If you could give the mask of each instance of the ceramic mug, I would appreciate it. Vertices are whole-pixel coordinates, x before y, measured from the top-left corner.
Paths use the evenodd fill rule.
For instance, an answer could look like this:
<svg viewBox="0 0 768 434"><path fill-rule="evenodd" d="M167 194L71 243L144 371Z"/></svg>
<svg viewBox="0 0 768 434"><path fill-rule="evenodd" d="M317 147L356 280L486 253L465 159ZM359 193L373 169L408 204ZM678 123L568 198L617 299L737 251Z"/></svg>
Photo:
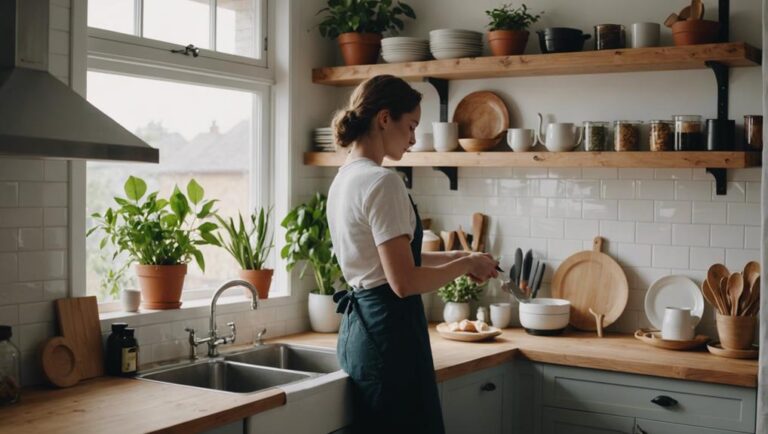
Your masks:
<svg viewBox="0 0 768 434"><path fill-rule="evenodd" d="M507 141L510 147L516 152L529 152L536 142L536 137L534 129L516 128L511 128L507 130Z"/></svg>
<svg viewBox="0 0 768 434"><path fill-rule="evenodd" d="M121 299L124 311L129 312L137 312L139 308L141 300L141 292L136 289L124 289L121 294Z"/></svg>
<svg viewBox="0 0 768 434"><path fill-rule="evenodd" d="M660 41L660 27L659 23L644 22L642 23L634 23L631 27L631 33L632 37L631 46L632 48L653 47L658 46Z"/></svg>
<svg viewBox="0 0 768 434"><path fill-rule="evenodd" d="M434 149L439 152L449 152L457 149L459 145L458 140L458 124L454 122L433 122Z"/></svg>
<svg viewBox="0 0 768 434"><path fill-rule="evenodd" d="M664 314L662 326L662 339L667 340L685 341L693 339L695 335L695 327L700 318L691 314L691 308L666 307Z"/></svg>
<svg viewBox="0 0 768 434"><path fill-rule="evenodd" d="M416 142L409 150L412 152L427 152L434 151L434 142L432 133L422 133L417 136Z"/></svg>
<svg viewBox="0 0 768 434"><path fill-rule="evenodd" d="M510 325L512 314L512 308L511 303L492 303L490 306L490 315L491 325L501 329L505 328Z"/></svg>

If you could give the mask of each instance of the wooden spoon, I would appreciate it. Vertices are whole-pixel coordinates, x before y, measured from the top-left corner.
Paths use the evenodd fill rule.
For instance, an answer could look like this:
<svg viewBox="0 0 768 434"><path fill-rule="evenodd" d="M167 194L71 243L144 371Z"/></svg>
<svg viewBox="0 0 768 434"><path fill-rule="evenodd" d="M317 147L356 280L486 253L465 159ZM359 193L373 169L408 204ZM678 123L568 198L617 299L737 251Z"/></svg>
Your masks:
<svg viewBox="0 0 768 434"><path fill-rule="evenodd" d="M750 297L745 308L744 313L745 316L755 315L759 311L760 297L760 277L758 277L754 284L750 289Z"/></svg>
<svg viewBox="0 0 768 434"><path fill-rule="evenodd" d="M714 292L709 285L708 281L704 280L701 285L702 293L709 304L720 313L724 314L725 312L722 306L721 306L719 298L714 294Z"/></svg>
<svg viewBox="0 0 768 434"><path fill-rule="evenodd" d="M724 276L720 281L718 288L716 292L720 298L722 304L725 308L724 315L729 315L731 308L731 304L729 295L728 290L728 276Z"/></svg>
<svg viewBox="0 0 768 434"><path fill-rule="evenodd" d="M677 22L681 20L680 19L679 16L675 13L673 13L668 16L668 18L664 21L664 25L670 28Z"/></svg>
<svg viewBox="0 0 768 434"><path fill-rule="evenodd" d="M732 316L737 316L739 313L739 300L743 290L744 285L742 273L738 272L734 272L728 279L727 286L728 294L730 298L731 303L731 307L730 312Z"/></svg>
<svg viewBox="0 0 768 434"><path fill-rule="evenodd" d="M722 287L721 284L723 278L727 278L730 274L729 270L722 264L716 263L711 266L708 270L707 275L707 281L710 287L716 295L720 296Z"/></svg>
<svg viewBox="0 0 768 434"><path fill-rule="evenodd" d="M743 276L745 280L745 288L751 288L756 280L760 275L761 269L759 263L755 261L750 261L744 266Z"/></svg>
<svg viewBox="0 0 768 434"><path fill-rule="evenodd" d="M690 18L688 19L695 20L701 20L704 15L704 3L700 0L692 0L691 5Z"/></svg>
<svg viewBox="0 0 768 434"><path fill-rule="evenodd" d="M472 247L471 245L472 250L476 252L481 251L481 241L484 235L483 232L485 217L482 213L474 213L472 223L473 221L473 233Z"/></svg>
<svg viewBox="0 0 768 434"><path fill-rule="evenodd" d="M460 226L458 231L456 231L459 241L464 251L470 252L471 250L466 238L466 234Z"/></svg>

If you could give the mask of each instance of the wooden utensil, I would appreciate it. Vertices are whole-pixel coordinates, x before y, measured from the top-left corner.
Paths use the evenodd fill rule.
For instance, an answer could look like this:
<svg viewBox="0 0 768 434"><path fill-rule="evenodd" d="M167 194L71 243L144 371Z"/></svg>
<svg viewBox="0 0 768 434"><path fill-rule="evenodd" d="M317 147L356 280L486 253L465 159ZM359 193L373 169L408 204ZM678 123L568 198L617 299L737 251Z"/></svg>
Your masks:
<svg viewBox="0 0 768 434"><path fill-rule="evenodd" d="M703 335L696 335L693 339L684 341L665 340L662 338L661 331L646 329L639 329L634 334L635 338L643 342L663 349L680 351L696 349L706 344L711 339L707 336Z"/></svg>
<svg viewBox="0 0 768 434"><path fill-rule="evenodd" d="M81 380L104 375L104 368L101 329L98 314L97 300L95 296L90 297L68 298L55 300L55 307L58 319L58 324L62 335L70 342L78 362Z"/></svg>
<svg viewBox="0 0 768 434"><path fill-rule="evenodd" d="M482 240L484 236L485 216L481 213L474 213L472 217L473 226L472 227L473 240L472 241L472 250L477 252L479 251L483 251L482 247Z"/></svg>
<svg viewBox="0 0 768 434"><path fill-rule="evenodd" d="M745 282L745 288L751 288L756 280L760 275L761 269L759 263L755 261L749 261L744 268L743 275Z"/></svg>
<svg viewBox="0 0 768 434"><path fill-rule="evenodd" d="M78 383L80 379L80 370L78 367L78 358L69 340L64 337L58 336L49 339L43 343L41 350L41 360L43 371L47 379L53 384L59 387L69 387Z"/></svg>
<svg viewBox="0 0 768 434"><path fill-rule="evenodd" d="M718 291L720 287L720 283L723 277L728 277L730 274L729 270L722 264L716 263L711 266L708 270L707 275L707 280L711 289L714 291Z"/></svg>
<svg viewBox="0 0 768 434"><path fill-rule="evenodd" d="M453 122L458 122L459 138L489 139L496 138L496 144L503 137L503 133L509 128L509 113L505 103L498 95L489 91L477 91L469 94L461 100L454 111Z"/></svg>
<svg viewBox="0 0 768 434"><path fill-rule="evenodd" d="M702 281L702 292L705 298L715 310L722 314L726 313L725 308L721 305L719 297L711 289L707 280Z"/></svg>
<svg viewBox="0 0 768 434"><path fill-rule="evenodd" d="M689 5L690 6L685 6L678 14L678 16L679 20L683 21L684 20L688 20L691 16L691 6Z"/></svg>
<svg viewBox="0 0 768 434"><path fill-rule="evenodd" d="M681 20L680 19L679 16L675 13L671 13L664 22L664 25L670 28L677 22Z"/></svg>
<svg viewBox="0 0 768 434"><path fill-rule="evenodd" d="M441 237L443 241L445 251L449 251L454 250L454 246L456 241L456 235L455 231L441 231Z"/></svg>
<svg viewBox="0 0 768 434"><path fill-rule="evenodd" d="M744 284L742 274L739 272L735 272L728 278L727 287L728 295L730 299L731 305L730 311L730 315L735 316L739 315L739 300L742 293Z"/></svg>
<svg viewBox="0 0 768 434"><path fill-rule="evenodd" d="M731 302L730 297L728 293L727 286L728 288L727 282L729 276L724 276L720 281L718 288L719 297L725 308L725 314L729 314L731 309Z"/></svg>
<svg viewBox="0 0 768 434"><path fill-rule="evenodd" d="M752 286L750 290L750 298L746 306L743 314L748 316L757 314L759 310L760 298L760 277L758 277Z"/></svg>
<svg viewBox="0 0 768 434"><path fill-rule="evenodd" d="M700 20L703 18L705 10L704 9L704 3L700 0L692 0L690 8L690 19L695 20Z"/></svg>
<svg viewBox="0 0 768 434"><path fill-rule="evenodd" d="M602 338L603 336L603 324L604 316L606 315L599 313L595 312L592 308L589 308L589 312L594 316L595 320L597 333L598 337Z"/></svg>
<svg viewBox="0 0 768 434"><path fill-rule="evenodd" d="M460 226L459 229L456 233L458 239L463 250L469 252L473 251L470 248L469 244L467 241L466 234Z"/></svg>
<svg viewBox="0 0 768 434"><path fill-rule="evenodd" d="M576 253L565 260L556 271L553 277L551 288L553 297L566 299L571 302L570 324L579 329L590 331L596 330L596 323L589 309L604 314L603 327L607 327L618 319L626 306L628 295L628 284L626 275L618 263L609 256L601 252L603 240L601 237L595 237L593 245L593 250Z"/></svg>

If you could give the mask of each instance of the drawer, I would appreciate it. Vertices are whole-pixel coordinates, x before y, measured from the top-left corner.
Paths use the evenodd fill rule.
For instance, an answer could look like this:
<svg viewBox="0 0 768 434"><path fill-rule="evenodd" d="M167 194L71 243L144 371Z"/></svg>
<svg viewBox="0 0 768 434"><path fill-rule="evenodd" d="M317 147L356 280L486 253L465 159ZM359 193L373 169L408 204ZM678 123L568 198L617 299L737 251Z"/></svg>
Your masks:
<svg viewBox="0 0 768 434"><path fill-rule="evenodd" d="M669 379L664 378L543 364L540 366L542 401L544 405L554 407L642 418L659 421L754 433L756 412L756 389ZM666 396L668 406L657 405L651 400Z"/></svg>
<svg viewBox="0 0 768 434"><path fill-rule="evenodd" d="M653 421L642 419L636 419L636 429L634 434L739 434L734 431L730 431L686 425L664 422Z"/></svg>

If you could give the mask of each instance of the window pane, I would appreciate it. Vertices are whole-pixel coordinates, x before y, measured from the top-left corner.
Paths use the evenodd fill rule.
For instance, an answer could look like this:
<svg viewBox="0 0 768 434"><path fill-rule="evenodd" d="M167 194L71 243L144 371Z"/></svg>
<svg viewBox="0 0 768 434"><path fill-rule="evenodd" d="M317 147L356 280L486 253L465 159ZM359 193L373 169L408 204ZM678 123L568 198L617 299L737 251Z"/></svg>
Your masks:
<svg viewBox="0 0 768 434"><path fill-rule="evenodd" d="M256 19L259 14L257 8L258 0L217 0L217 30L216 51L250 57L260 58L262 51L260 22Z"/></svg>
<svg viewBox="0 0 768 434"><path fill-rule="evenodd" d="M252 120L258 109L258 94L187 84L88 71L88 100L153 146L160 149L160 164L89 162L87 172L87 216L115 206L114 196L124 197L123 184L129 175L139 176L148 182L148 192L160 190L160 197L168 197L176 184L186 192L186 185L193 177L204 187L206 199L218 199L217 208L222 216L236 216L239 210L246 216L249 212L252 135ZM184 289L210 288L237 274L238 264L221 248L203 247L206 269L205 275L191 262ZM120 261L112 262L109 253L99 250L100 233L87 237L88 293L100 295L102 300L111 298L98 292L106 270L119 268ZM126 277L133 278L133 270L127 270ZM94 224L88 220L87 228Z"/></svg>
<svg viewBox="0 0 768 434"><path fill-rule="evenodd" d="M192 44L200 48L210 48L210 9L208 0L144 0L144 37L185 45Z"/></svg>
<svg viewBox="0 0 768 434"><path fill-rule="evenodd" d="M100 28L123 33L134 34L134 0L89 0L88 5L88 26Z"/></svg>

